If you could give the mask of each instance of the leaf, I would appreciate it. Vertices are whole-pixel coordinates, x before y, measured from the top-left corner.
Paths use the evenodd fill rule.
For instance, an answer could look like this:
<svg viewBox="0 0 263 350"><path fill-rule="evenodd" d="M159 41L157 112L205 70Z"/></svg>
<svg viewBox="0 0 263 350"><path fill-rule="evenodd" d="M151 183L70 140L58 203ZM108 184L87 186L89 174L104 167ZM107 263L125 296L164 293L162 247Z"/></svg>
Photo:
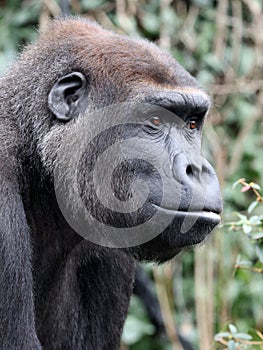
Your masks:
<svg viewBox="0 0 263 350"><path fill-rule="evenodd" d="M256 216L249 217L251 218L249 220L250 224L254 224L254 225L259 223L259 219L258 216L254 215Z"/></svg>
<svg viewBox="0 0 263 350"><path fill-rule="evenodd" d="M261 188L259 185L253 182L252 182L248 184L251 185L249 186L255 189L260 190Z"/></svg>
<svg viewBox="0 0 263 350"><path fill-rule="evenodd" d="M243 186L240 192L245 192L249 190L250 190L251 187L248 185L244 185L246 186Z"/></svg>
<svg viewBox="0 0 263 350"><path fill-rule="evenodd" d="M251 329L250 331L249 329L249 333L252 337L253 341L262 341L263 339L260 335L261 335L260 331L259 331L255 329Z"/></svg>
<svg viewBox="0 0 263 350"><path fill-rule="evenodd" d="M233 324L229 324L229 326L228 326L231 333L233 334L237 333L237 329Z"/></svg>
<svg viewBox="0 0 263 350"><path fill-rule="evenodd" d="M256 240L262 239L263 237L263 230L262 232L258 232L253 234L252 238Z"/></svg>
<svg viewBox="0 0 263 350"><path fill-rule="evenodd" d="M237 349L236 344L234 340L229 340L228 343L228 349L231 350L236 350Z"/></svg>
<svg viewBox="0 0 263 350"><path fill-rule="evenodd" d="M246 222L247 222L247 216L239 213L237 211L236 215L241 219L243 223Z"/></svg>
<svg viewBox="0 0 263 350"><path fill-rule="evenodd" d="M124 327L122 338L126 344L133 344L139 341L145 334L152 335L154 332L154 327L151 325L139 319L132 315L129 315L126 320Z"/></svg>
<svg viewBox="0 0 263 350"><path fill-rule="evenodd" d="M236 333L235 336L235 338L243 340L251 340L252 338L252 336L246 333Z"/></svg>
<svg viewBox="0 0 263 350"><path fill-rule="evenodd" d="M263 263L259 261L258 262L257 261L255 265L254 263L254 267L258 269L263 271Z"/></svg>
<svg viewBox="0 0 263 350"><path fill-rule="evenodd" d="M228 338L232 335L228 332L220 332L222 333L217 333L214 337L214 339L215 341L219 341L223 338Z"/></svg>
<svg viewBox="0 0 263 350"><path fill-rule="evenodd" d="M248 208L248 213L250 213L255 209L259 202L257 201L255 201L251 203Z"/></svg>
<svg viewBox="0 0 263 350"><path fill-rule="evenodd" d="M239 264L240 268L245 267L251 267L252 265L251 261L247 260L240 260L238 266Z"/></svg>
<svg viewBox="0 0 263 350"><path fill-rule="evenodd" d="M239 179L238 181L235 181L232 186L233 189L237 187L236 186L240 184L240 183Z"/></svg>
<svg viewBox="0 0 263 350"><path fill-rule="evenodd" d="M251 225L243 224L242 228L244 232L244 233L249 234L252 230L252 226Z"/></svg>

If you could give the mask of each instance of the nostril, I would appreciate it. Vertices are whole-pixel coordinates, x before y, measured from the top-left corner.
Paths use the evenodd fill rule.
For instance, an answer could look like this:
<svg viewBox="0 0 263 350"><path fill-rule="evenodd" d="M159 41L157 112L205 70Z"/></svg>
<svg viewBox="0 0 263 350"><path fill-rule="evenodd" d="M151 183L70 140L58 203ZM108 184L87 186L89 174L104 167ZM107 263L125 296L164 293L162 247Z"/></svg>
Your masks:
<svg viewBox="0 0 263 350"><path fill-rule="evenodd" d="M193 170L191 165L188 165L186 169L186 173L189 177L193 176Z"/></svg>

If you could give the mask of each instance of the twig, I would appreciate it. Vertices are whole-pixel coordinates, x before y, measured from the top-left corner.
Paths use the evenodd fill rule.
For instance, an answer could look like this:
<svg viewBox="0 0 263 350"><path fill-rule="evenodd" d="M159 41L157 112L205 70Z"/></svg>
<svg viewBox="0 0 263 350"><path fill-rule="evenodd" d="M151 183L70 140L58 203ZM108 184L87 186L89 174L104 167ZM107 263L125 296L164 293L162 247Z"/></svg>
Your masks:
<svg viewBox="0 0 263 350"><path fill-rule="evenodd" d="M161 23L160 34L159 43L160 47L167 49L170 49L171 47L171 38L169 34L169 30L168 29L167 24L164 20L164 12L170 5L172 0L161 0L160 3L160 11Z"/></svg>
<svg viewBox="0 0 263 350"><path fill-rule="evenodd" d="M161 311L164 321L166 332L173 346L173 350L183 350L182 346L178 339L175 322L173 316L169 302L167 291L165 287L165 281L163 277L163 273L160 269L160 267L154 267L153 270L153 274L156 284L156 289L158 298L160 305Z"/></svg>
<svg viewBox="0 0 263 350"><path fill-rule="evenodd" d="M248 183L244 180L246 179L241 178L243 179L239 179L238 182L244 186L249 186L252 191L253 191L256 196L256 201L261 202L259 203L263 203L263 198L260 194L257 189L252 186L252 183Z"/></svg>
<svg viewBox="0 0 263 350"><path fill-rule="evenodd" d="M225 84L219 85L215 84L210 86L209 89L213 95L226 95L240 93L254 93L258 90L262 88L263 84L263 79L246 80L243 77L239 79L232 83Z"/></svg>
<svg viewBox="0 0 263 350"><path fill-rule="evenodd" d="M258 95L256 110L255 112L248 120L244 125L239 133L238 138L237 136L236 140L230 163L228 169L229 169L228 173L229 175L234 173L240 163L241 159L242 159L243 151L245 147L246 146L244 142L246 138L250 133L254 126L256 122L260 118L262 118L262 115L261 106L263 98L263 89L261 93L259 96Z"/></svg>
<svg viewBox="0 0 263 350"><path fill-rule="evenodd" d="M225 21L227 10L228 4L228 0L222 0L218 2L218 5L216 13L216 24L217 32L215 37L214 46L214 50L215 54L221 62L223 60L225 43L226 39L227 31L228 29L225 23Z"/></svg>

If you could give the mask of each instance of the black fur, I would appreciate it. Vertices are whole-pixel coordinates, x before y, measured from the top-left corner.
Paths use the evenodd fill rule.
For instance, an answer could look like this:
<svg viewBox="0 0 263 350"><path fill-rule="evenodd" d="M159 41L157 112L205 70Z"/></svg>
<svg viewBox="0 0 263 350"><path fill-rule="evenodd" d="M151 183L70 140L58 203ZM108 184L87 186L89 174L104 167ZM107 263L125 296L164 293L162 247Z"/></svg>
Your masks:
<svg viewBox="0 0 263 350"><path fill-rule="evenodd" d="M170 250L170 232L165 232L159 243L154 241L141 250L137 248L124 250L104 248L83 240L67 223L59 210L54 192L53 173L56 162L56 153L62 138L71 128L80 111L74 108L64 119L62 114L57 115L48 100L53 87L65 76L77 72L78 77L84 77L86 86L82 91L82 109L92 110L118 102L139 100L143 97L151 102L154 98L164 100L167 90L189 96L201 94L206 99L201 109L209 107L209 100L193 78L166 53L146 41L129 39L109 32L90 22L78 19L56 20L46 32L41 34L37 42L29 46L0 82L0 259L1 263L0 286L0 348L4 350L85 350L112 350L117 349L132 290L135 268L135 257L162 261L172 257L184 246L197 243L198 239L187 239L179 249L174 244ZM199 105L195 98L186 97L187 105L180 105L180 111L187 112L189 105ZM210 232L214 225L199 225L194 237L204 230ZM72 108L77 97L65 101ZM81 169L82 178L87 170Z"/></svg>

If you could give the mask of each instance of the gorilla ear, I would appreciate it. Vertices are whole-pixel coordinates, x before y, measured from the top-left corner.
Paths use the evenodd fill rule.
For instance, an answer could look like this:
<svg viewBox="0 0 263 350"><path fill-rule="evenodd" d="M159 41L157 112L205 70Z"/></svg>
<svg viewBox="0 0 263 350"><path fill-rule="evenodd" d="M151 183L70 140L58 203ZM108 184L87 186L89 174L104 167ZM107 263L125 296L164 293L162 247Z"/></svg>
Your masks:
<svg viewBox="0 0 263 350"><path fill-rule="evenodd" d="M74 72L59 79L52 88L48 96L48 105L50 109L57 118L62 121L68 121L77 115L82 111L86 104L87 80L83 74L79 72Z"/></svg>

